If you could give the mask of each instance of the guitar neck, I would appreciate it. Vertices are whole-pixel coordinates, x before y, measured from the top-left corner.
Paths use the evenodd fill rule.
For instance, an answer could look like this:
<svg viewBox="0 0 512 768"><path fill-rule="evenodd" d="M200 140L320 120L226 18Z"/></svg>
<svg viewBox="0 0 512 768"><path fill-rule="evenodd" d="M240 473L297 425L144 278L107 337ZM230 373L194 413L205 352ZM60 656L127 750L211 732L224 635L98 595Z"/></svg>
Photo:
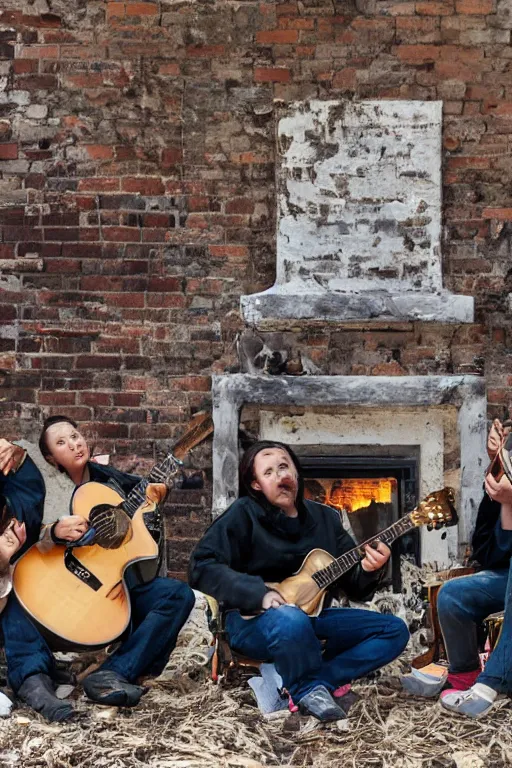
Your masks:
<svg viewBox="0 0 512 768"><path fill-rule="evenodd" d="M147 478L143 478L128 495L127 499L123 502L122 506L131 519L146 498L145 491L149 483L168 483L169 480L180 471L181 463L174 455L173 453L169 453L161 462L153 467Z"/></svg>
<svg viewBox="0 0 512 768"><path fill-rule="evenodd" d="M378 541L382 542L389 545L395 540L415 528L416 526L412 519L411 514L408 514L375 536L367 540L361 544L345 553L333 561L326 567L315 572L312 577L318 587L323 589L327 588L358 563L364 555L364 547Z"/></svg>

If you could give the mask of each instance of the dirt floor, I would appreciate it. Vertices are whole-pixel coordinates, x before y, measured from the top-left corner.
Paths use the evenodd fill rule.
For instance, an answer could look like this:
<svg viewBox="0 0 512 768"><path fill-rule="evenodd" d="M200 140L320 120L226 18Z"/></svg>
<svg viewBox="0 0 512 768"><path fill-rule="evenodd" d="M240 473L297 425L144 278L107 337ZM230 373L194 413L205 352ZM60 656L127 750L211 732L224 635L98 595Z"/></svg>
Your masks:
<svg viewBox="0 0 512 768"><path fill-rule="evenodd" d="M99 707L86 701L79 686L71 694L79 714L77 721L66 725L48 724L28 709L16 708L10 717L0 720L0 767L92 768L257 768L261 766L306 766L356 768L495 768L512 765L512 706L508 699L499 703L491 715L477 722L444 713L438 704L408 697L400 689L398 674L407 665L403 659L384 669L378 679L353 686L362 698L352 707L348 720L322 727L315 719L285 713L268 720L259 713L247 684L231 686L213 684L209 679L207 666L209 637L202 616L197 614L181 633L179 645L162 677L155 681L139 706L134 710Z"/></svg>

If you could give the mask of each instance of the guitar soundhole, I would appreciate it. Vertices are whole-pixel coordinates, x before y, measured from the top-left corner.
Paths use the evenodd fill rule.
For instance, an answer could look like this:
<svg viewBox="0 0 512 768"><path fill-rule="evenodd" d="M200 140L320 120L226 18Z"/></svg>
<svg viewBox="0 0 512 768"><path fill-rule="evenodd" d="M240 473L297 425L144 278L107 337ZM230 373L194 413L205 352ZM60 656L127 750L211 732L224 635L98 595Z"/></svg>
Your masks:
<svg viewBox="0 0 512 768"><path fill-rule="evenodd" d="M97 530L94 539L94 543L106 549L117 549L122 545L131 529L131 523L129 518L125 512L120 508L111 506L107 504L101 504L93 508L89 515L89 524Z"/></svg>

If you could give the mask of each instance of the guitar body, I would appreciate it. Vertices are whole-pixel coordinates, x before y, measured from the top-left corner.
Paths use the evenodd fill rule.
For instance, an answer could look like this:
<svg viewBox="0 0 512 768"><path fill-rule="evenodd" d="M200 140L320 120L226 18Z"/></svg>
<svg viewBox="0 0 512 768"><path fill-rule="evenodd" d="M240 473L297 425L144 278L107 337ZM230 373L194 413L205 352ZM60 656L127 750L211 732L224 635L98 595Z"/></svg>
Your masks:
<svg viewBox="0 0 512 768"><path fill-rule="evenodd" d="M123 578L124 572L128 565L141 560L158 560L158 546L147 529L142 515L154 511L156 504L147 500L130 519L123 510L116 510L116 518L103 537L99 536L101 543L71 548L75 560L102 583L98 588L93 588L81 579L67 567L65 560L66 546L56 545L46 552L41 552L35 544L16 564L13 576L14 591L21 604L46 635L50 635L55 646L92 648L105 646L121 635L129 624L131 611L128 591ZM100 483L88 482L77 488L71 502L72 512L85 518L94 526L98 505L116 507L124 500L116 491Z"/></svg>
<svg viewBox="0 0 512 768"><path fill-rule="evenodd" d="M317 616L322 612L326 589L318 587L312 577L314 573L330 565L336 559L323 549L313 549L306 557L297 573L277 584L273 583L266 584L281 594L287 603L294 604L310 616Z"/></svg>

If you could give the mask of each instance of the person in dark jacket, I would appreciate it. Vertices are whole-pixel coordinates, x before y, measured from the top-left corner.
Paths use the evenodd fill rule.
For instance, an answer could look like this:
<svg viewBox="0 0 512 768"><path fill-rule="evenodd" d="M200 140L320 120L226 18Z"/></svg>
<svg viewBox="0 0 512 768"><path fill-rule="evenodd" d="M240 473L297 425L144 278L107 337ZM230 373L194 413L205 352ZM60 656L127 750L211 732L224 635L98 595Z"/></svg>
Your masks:
<svg viewBox="0 0 512 768"><path fill-rule="evenodd" d="M512 690L512 664L507 671L493 672L493 667L498 667L498 659L506 644L499 640L500 654L493 652L482 675L478 647L478 628L489 614L503 610L505 603L512 549L512 511L512 486L505 476L498 482L491 474L487 474L485 480L485 492L479 508L472 540L473 557L482 569L474 574L450 579L440 589L437 602L438 614L449 664L447 676L423 678L418 672L401 679L406 690L417 695L435 696L448 686L441 695L441 704L449 709L455 701L464 703L466 697L461 692L470 691L476 683L487 685L497 682L494 678L499 677L501 683L495 688L500 691L503 685ZM493 459L505 433L501 424L497 419L493 424L488 437L488 455ZM487 707L484 702L477 703L475 714L482 714ZM487 704L491 707L495 697L488 694ZM470 701L470 709L474 708Z"/></svg>
<svg viewBox="0 0 512 768"><path fill-rule="evenodd" d="M127 583L129 587L132 615L131 631L118 648L99 668L83 681L84 690L90 699L101 704L121 706L136 706L146 689L137 683L142 675L158 675L163 669L176 643L176 639L194 604L194 594L187 584L173 579L155 578L148 583L143 583L133 574L128 573ZM46 641L21 607L15 597L11 596L2 617L9 682L19 698L50 720L66 720L74 715L72 705L55 697L54 686L57 675L54 658ZM46 420L40 438L41 453L48 461L67 473L76 486L91 479L111 486L123 496L127 495L139 481L138 477L90 461L89 449L75 422L66 417L56 416ZM66 514L51 526L45 527L43 537L44 545L77 541L88 531L88 522L80 516ZM151 485L152 493L162 501L167 491L165 486ZM40 475L37 484L40 496L44 499L44 481Z"/></svg>
<svg viewBox="0 0 512 768"><path fill-rule="evenodd" d="M311 617L294 605L286 604L277 587L269 587L267 583L278 583L298 571L311 549L322 548L336 558L354 547L355 543L343 527L338 512L327 506L304 499L299 461L289 447L279 442L259 441L247 450L240 465L240 498L212 523L194 550L190 562L189 581L192 586L212 596L227 610L226 627L231 647L248 657L272 661L294 703L305 713L326 721L345 718L342 701L333 696L340 687L388 663L402 652L409 638L406 624L396 617L366 610L345 608L324 608L318 617ZM378 584L380 571L390 557L390 549L380 541L377 548L366 547L364 558L336 583L352 599L363 600L371 596Z"/></svg>
<svg viewBox="0 0 512 768"><path fill-rule="evenodd" d="M40 472L22 448L4 439L0 439L0 613L3 611L12 588L12 572L11 563L25 551L38 537L43 512L44 492Z"/></svg>

